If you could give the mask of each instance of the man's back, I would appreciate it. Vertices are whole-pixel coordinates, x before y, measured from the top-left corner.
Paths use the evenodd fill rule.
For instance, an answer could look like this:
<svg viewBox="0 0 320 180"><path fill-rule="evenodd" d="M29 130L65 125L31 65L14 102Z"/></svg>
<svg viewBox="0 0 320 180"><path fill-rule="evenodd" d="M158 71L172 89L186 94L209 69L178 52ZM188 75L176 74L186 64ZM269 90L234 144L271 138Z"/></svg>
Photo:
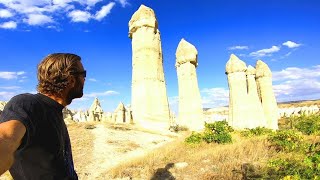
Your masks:
<svg viewBox="0 0 320 180"><path fill-rule="evenodd" d="M39 94L34 95L30 94L21 94L11 99L5 107L0 117L0 123L14 119L20 121L26 128L26 132L18 149L15 153L15 159L14 163L10 169L10 172L14 179L77 179L77 176L74 170L69 136L64 122L62 116L62 112L63 106L45 95Z"/></svg>

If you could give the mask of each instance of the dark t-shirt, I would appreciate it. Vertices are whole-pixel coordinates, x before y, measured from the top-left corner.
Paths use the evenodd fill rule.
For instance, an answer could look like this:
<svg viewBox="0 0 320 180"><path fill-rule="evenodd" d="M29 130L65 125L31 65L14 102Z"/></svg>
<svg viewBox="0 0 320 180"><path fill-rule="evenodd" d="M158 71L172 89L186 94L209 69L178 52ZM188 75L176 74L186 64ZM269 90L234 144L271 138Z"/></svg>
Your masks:
<svg viewBox="0 0 320 180"><path fill-rule="evenodd" d="M0 116L0 123L10 120L17 120L23 123L26 128L26 132L18 149L15 153L15 160L13 165L9 170L13 178L17 180L45 180L78 179L77 175L74 169L69 135L65 124L63 118L62 112L63 106L45 95L39 94L23 94L13 97L6 105Z"/></svg>

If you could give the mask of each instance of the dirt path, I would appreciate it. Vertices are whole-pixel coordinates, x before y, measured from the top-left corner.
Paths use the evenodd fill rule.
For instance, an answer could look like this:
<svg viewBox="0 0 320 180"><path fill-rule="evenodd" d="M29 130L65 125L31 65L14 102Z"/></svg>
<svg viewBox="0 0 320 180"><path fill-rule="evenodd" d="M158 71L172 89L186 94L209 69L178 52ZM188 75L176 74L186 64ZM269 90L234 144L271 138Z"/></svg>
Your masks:
<svg viewBox="0 0 320 180"><path fill-rule="evenodd" d="M79 170L83 173L79 173L79 179L100 179L104 176L101 174L105 172L109 169L132 158L136 157L141 156L155 148L156 148L173 139L163 135L154 134L138 131L127 129L117 129L107 128L101 124L97 124L95 128L91 130L92 134L94 137L92 155L90 162L85 166L84 170ZM76 159L75 160L75 164L77 164Z"/></svg>

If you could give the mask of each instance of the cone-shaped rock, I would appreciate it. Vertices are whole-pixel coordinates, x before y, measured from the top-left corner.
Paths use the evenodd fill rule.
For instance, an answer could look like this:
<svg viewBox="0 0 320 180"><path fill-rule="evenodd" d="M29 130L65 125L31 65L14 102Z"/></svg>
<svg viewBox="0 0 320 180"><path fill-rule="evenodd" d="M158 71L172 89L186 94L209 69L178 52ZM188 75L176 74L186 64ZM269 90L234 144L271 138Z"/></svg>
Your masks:
<svg viewBox="0 0 320 180"><path fill-rule="evenodd" d="M245 127L250 129L258 127L265 127L266 125L266 120L262 106L258 94L256 82L255 80L256 70L255 68L249 65L246 72L247 78L248 94L247 105L248 111L246 114L248 115L247 118L248 125Z"/></svg>
<svg viewBox="0 0 320 180"><path fill-rule="evenodd" d="M89 110L89 121L101 121L103 117L102 118L103 114L103 111L99 101L98 98L95 98L94 101L91 106Z"/></svg>
<svg viewBox="0 0 320 180"><path fill-rule="evenodd" d="M114 117L115 117L114 119L115 123L124 123L125 121L125 107L123 103L121 101L114 112Z"/></svg>
<svg viewBox="0 0 320 180"><path fill-rule="evenodd" d="M262 105L266 119L266 127L274 130L278 129L278 119L279 117L277 104L275 96L273 91L272 84L272 74L270 69L267 64L260 60L258 60L256 64L256 80L260 96Z"/></svg>
<svg viewBox="0 0 320 180"><path fill-rule="evenodd" d="M153 10L143 5L141 5L139 9L134 13L129 23L129 36L132 40L132 98L131 100L133 121L145 128L159 130L168 129L169 125L169 108L164 75L163 68L162 50L161 46L160 33L158 29L157 21Z"/></svg>
<svg viewBox="0 0 320 180"><path fill-rule="evenodd" d="M198 85L196 70L197 64L197 56L198 52L194 46L183 39L182 39L179 44L176 51L176 64L178 80L179 92L179 113L178 117L180 125L188 127L191 130L200 130L204 128L204 119L202 103Z"/></svg>
<svg viewBox="0 0 320 180"><path fill-rule="evenodd" d="M234 128L237 129L242 129L246 128L247 122L247 106L246 108L247 102L247 89L246 74L245 72L247 68L245 62L241 61L238 57L233 54L232 53L229 60L226 64L226 72L228 80L229 92L229 111L228 124Z"/></svg>

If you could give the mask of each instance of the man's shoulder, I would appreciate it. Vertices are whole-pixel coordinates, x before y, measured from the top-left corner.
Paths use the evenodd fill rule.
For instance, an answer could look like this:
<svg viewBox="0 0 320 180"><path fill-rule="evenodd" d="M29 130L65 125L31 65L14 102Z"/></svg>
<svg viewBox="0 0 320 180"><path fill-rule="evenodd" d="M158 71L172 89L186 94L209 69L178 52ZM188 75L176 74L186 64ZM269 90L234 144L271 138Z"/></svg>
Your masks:
<svg viewBox="0 0 320 180"><path fill-rule="evenodd" d="M25 101L34 101L36 96L35 94L27 93L22 93L24 94L19 94L11 98L12 99L8 102L13 101L22 101L20 100Z"/></svg>
<svg viewBox="0 0 320 180"><path fill-rule="evenodd" d="M9 104L19 104L30 105L37 104L39 100L37 100L37 98L36 94L26 93L22 93L24 94L15 95L17 96L12 97L8 103Z"/></svg>

